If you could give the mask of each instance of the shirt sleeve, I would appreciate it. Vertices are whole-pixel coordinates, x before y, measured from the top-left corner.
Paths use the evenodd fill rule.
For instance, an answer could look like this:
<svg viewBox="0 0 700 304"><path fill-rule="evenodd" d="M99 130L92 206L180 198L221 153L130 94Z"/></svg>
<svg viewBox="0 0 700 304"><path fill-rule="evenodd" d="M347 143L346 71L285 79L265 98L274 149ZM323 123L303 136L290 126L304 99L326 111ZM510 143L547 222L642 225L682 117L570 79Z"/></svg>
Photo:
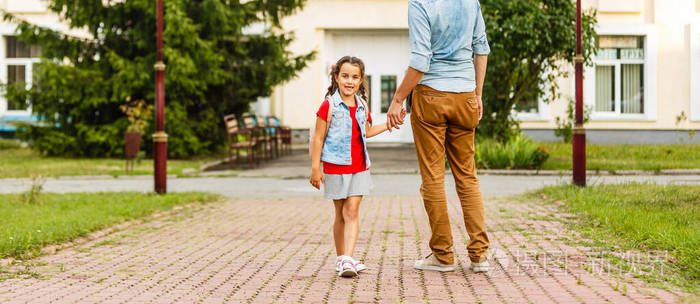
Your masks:
<svg viewBox="0 0 700 304"><path fill-rule="evenodd" d="M429 17L426 11L418 1L409 1L408 8L408 20L411 55L408 66L422 72L427 72L429 68L432 55L430 39L431 39L430 22Z"/></svg>
<svg viewBox="0 0 700 304"><path fill-rule="evenodd" d="M481 10L479 2L477 0L477 6L476 19L473 35L472 44L472 48L475 54L484 55L488 55L490 52L490 48L487 39L485 28L485 24Z"/></svg>
<svg viewBox="0 0 700 304"><path fill-rule="evenodd" d="M322 120L327 121L327 119L329 108L329 101L326 99L321 105L319 109L316 114L316 115L322 119Z"/></svg>
<svg viewBox="0 0 700 304"><path fill-rule="evenodd" d="M371 111L366 111L367 115L367 120L371 125L372 123L372 118L370 112Z"/></svg>

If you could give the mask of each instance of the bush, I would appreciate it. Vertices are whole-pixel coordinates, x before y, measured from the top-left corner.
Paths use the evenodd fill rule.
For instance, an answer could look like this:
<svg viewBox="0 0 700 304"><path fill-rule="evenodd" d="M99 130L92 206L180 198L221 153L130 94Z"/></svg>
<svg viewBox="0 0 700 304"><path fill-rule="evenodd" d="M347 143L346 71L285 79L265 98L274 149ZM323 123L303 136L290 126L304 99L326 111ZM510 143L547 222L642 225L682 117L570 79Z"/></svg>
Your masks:
<svg viewBox="0 0 700 304"><path fill-rule="evenodd" d="M27 22L7 12L0 12L6 21L17 25L17 38L28 45L41 47L41 61L35 64L31 86L21 83L0 85L7 100L30 100L33 113L43 118L43 125L17 133L33 143L32 148L52 156L101 157L120 156L124 154L124 133L130 125L120 107L139 99L150 105L155 104L155 83L153 65L156 61L155 29L156 17L155 0L100 1L45 0L48 10L64 21L65 30L78 29L95 39L81 39L50 28ZM271 94L275 86L291 79L306 66L316 53L297 55L288 50L295 37L282 29L281 20L303 6L304 0L227 1L219 0L176 0L164 2L163 37L163 60L167 67L165 71L165 130L168 134L168 156L177 158L208 153L224 145L226 140L222 117L227 114L240 114L249 110L249 103ZM143 143L150 143L154 128L154 116L142 114ZM266 25L262 32L247 33L249 25ZM151 155L153 145L145 144L142 148Z"/></svg>
<svg viewBox="0 0 700 304"><path fill-rule="evenodd" d="M0 139L0 150L18 149L22 147L21 146L18 142L10 140L4 140Z"/></svg>
<svg viewBox="0 0 700 304"><path fill-rule="evenodd" d="M562 117L556 117L555 122L557 126L554 130L555 136L562 138L563 142L568 143L572 142L573 131L573 126L575 122L575 102L573 99L569 99L569 101L566 112L566 116ZM588 105L584 105L584 113L583 122L585 124L590 120L590 116L592 111L592 106Z"/></svg>
<svg viewBox="0 0 700 304"><path fill-rule="evenodd" d="M494 169L540 169L544 163L549 158L549 154L545 148L537 146L531 139L520 134L513 137L508 143L503 144L491 139L488 139L477 143L475 154L476 163L479 168Z"/></svg>
<svg viewBox="0 0 700 304"><path fill-rule="evenodd" d="M479 132L502 143L506 143L519 134L519 123L512 114L515 105L523 101L541 99L555 101L561 96L557 79L567 76L574 61L576 45L576 8L575 1L548 0L480 0L490 47L488 70L483 89L483 117L479 124ZM595 53L597 14L595 10L582 11L582 49L584 57L589 64L592 57Z"/></svg>

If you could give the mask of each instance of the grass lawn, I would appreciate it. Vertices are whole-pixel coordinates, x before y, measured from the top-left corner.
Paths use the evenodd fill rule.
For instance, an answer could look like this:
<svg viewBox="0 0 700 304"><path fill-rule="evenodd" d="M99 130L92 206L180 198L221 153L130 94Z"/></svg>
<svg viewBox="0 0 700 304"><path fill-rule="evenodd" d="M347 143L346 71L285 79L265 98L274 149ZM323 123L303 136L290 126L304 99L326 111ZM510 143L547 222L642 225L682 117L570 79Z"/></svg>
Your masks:
<svg viewBox="0 0 700 304"><path fill-rule="evenodd" d="M48 177L85 175L143 175L153 174L153 159L142 159L134 164L134 170L127 174L125 170L125 160L117 158L79 158L45 157L27 148L12 148L2 149L0 144L0 159L2 159L2 166L0 166L0 178L13 178L37 176ZM223 158L225 156L216 154L215 155L199 157L186 160L168 160L167 167L168 174L182 175L182 170L187 168L198 169L201 165L214 160Z"/></svg>
<svg viewBox="0 0 700 304"><path fill-rule="evenodd" d="M60 243L84 236L91 232L125 221L144 217L158 211L168 210L175 206L196 202L206 203L220 199L218 195L194 192L186 193L171 193L164 195L149 194L129 192L112 192L110 193L76 193L66 194L44 193L38 194L34 203L28 203L24 194L0 194L0 258L12 257L21 258L28 253L33 253L47 245Z"/></svg>
<svg viewBox="0 0 700 304"><path fill-rule="evenodd" d="M651 171L665 169L700 169L700 145L694 144L664 145L590 145L586 146L587 170L647 170ZM552 143L538 142L538 145L545 147L550 154L550 158L545 162L542 169L557 170L570 170L572 166L572 145L565 143Z"/></svg>
<svg viewBox="0 0 700 304"><path fill-rule="evenodd" d="M574 186L554 186L545 188L529 195L534 199L545 197L548 202L563 201L562 210L576 215L576 222L569 222L575 230L582 232L584 238L595 240L595 245L611 251L608 257L623 267L639 266L649 272L635 275L652 282L671 283L695 294L700 294L700 287L697 283L700 279L700 186L670 185L666 186L650 184L631 183L620 185L600 185L581 188ZM615 261L615 253L622 253L631 250L639 252L644 256L654 257L651 264L644 265L644 258L637 260L637 265L626 264L621 260ZM658 251L669 253L667 257Z"/></svg>

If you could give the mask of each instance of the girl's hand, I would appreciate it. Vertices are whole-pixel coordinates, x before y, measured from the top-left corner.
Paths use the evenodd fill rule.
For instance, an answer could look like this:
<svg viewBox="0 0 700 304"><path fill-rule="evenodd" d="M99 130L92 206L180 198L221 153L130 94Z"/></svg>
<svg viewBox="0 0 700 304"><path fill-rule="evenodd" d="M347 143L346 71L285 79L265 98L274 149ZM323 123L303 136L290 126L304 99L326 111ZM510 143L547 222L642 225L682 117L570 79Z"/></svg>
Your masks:
<svg viewBox="0 0 700 304"><path fill-rule="evenodd" d="M320 169L312 169L311 175L310 178L310 182L312 186L320 190L320 185L325 183L325 179Z"/></svg>

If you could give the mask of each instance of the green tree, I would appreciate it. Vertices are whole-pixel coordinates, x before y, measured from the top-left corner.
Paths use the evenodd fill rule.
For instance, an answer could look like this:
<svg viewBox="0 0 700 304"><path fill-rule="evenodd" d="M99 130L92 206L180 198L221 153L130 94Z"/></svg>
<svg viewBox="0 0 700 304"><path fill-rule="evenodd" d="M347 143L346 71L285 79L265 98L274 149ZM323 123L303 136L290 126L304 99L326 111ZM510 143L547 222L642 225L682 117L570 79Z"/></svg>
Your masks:
<svg viewBox="0 0 700 304"><path fill-rule="evenodd" d="M575 32L576 10L575 1L567 0L480 0L491 50L483 93L484 115L479 128L481 134L505 143L519 132L519 124L511 115L515 104L524 100L535 99L539 96L547 96L547 101L556 100L560 95L556 79L566 75L566 66L572 66L575 54L576 38ZM589 64L595 49L595 34L596 12L591 10L583 13L582 20L582 44L584 57Z"/></svg>
<svg viewBox="0 0 700 304"><path fill-rule="evenodd" d="M146 100L153 105L155 98L154 72L153 65L156 60L156 0L105 1L101 0L49 0L49 9L65 20L71 28L87 31L91 39L83 39L25 22L7 13L4 18L18 24L18 36L24 42L42 47L42 60L35 71L33 85L28 89L7 85L6 95L17 100L31 100L33 111L44 119L44 126L27 126L23 136L32 141L35 148L50 155L99 156L114 156L123 154L123 133L128 125L127 118L119 108L129 100ZM221 117L225 114L247 112L249 103L261 96L269 96L273 86L290 79L313 57L313 53L295 56L286 50L293 38L293 34L284 32L279 20L303 6L305 0L166 0L164 4L164 60L166 64L166 130L169 135L168 151L170 156L183 157L213 150L226 140ZM149 142L154 126L150 123L144 138ZM266 29L258 33L250 33L254 25Z"/></svg>

